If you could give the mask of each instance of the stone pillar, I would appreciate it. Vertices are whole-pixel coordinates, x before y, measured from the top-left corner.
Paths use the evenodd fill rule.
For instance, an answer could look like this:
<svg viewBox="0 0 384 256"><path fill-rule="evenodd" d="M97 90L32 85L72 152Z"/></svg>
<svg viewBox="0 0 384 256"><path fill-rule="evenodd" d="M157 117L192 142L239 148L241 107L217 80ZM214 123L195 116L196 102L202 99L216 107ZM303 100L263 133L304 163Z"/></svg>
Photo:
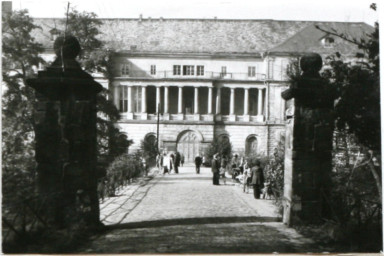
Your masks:
<svg viewBox="0 0 384 256"><path fill-rule="evenodd" d="M263 104L262 89L258 89L258 101L257 114L258 116L262 115L262 108Z"/></svg>
<svg viewBox="0 0 384 256"><path fill-rule="evenodd" d="M157 113L160 112L161 109L159 109L161 102L160 87L156 87L156 111Z"/></svg>
<svg viewBox="0 0 384 256"><path fill-rule="evenodd" d="M220 116L221 110L221 88L219 87L217 88L216 99L216 120L219 121L221 120L221 114Z"/></svg>
<svg viewBox="0 0 384 256"><path fill-rule="evenodd" d="M165 86L164 89L164 112L163 116L164 120L169 120L169 93L168 86Z"/></svg>
<svg viewBox="0 0 384 256"><path fill-rule="evenodd" d="M182 114L183 112L182 108L183 102L183 89L182 87L178 87L178 114Z"/></svg>
<svg viewBox="0 0 384 256"><path fill-rule="evenodd" d="M234 121L236 120L235 111L235 90L234 88L230 88L230 110L229 115L230 113L229 120L230 121Z"/></svg>
<svg viewBox="0 0 384 256"><path fill-rule="evenodd" d="M293 108L288 111L286 131L284 190L284 207L283 222L289 225L301 222L316 223L329 216L330 210L325 198L328 196L330 189L330 175L332 168L332 152L333 120L332 116L335 94L332 87L329 86L326 81L322 79L318 73L322 65L322 60L319 54L308 54L300 59L300 65L303 72L302 76L287 90L282 93L282 97L286 100L293 100Z"/></svg>
<svg viewBox="0 0 384 256"><path fill-rule="evenodd" d="M61 37L57 38L54 44L54 49L57 57L53 64L44 71L40 71L37 78L27 79L26 84L35 90L37 102L34 112L35 134L36 146L35 151L38 191L41 209L39 214L47 223L55 223L59 228L72 226L84 220L91 226L96 226L101 224L99 220L99 203L97 190L98 180L106 174L97 171L97 162L96 97L103 87L93 79L89 74L82 70L75 57L80 53L80 44L74 36L67 36L65 40ZM81 209L76 199L79 191L82 191L83 204Z"/></svg>
<svg viewBox="0 0 384 256"><path fill-rule="evenodd" d="M127 119L133 119L132 104L133 103L132 98L132 86L127 86L127 112L126 116L127 114Z"/></svg>
<svg viewBox="0 0 384 256"><path fill-rule="evenodd" d="M183 87L179 86L181 87L178 87L178 113L177 118L178 120L182 120L184 119L183 108Z"/></svg>
<svg viewBox="0 0 384 256"><path fill-rule="evenodd" d="M244 88L244 121L249 121L249 88Z"/></svg>
<svg viewBox="0 0 384 256"><path fill-rule="evenodd" d="M208 90L208 114L212 114L212 87L209 87Z"/></svg>
<svg viewBox="0 0 384 256"><path fill-rule="evenodd" d="M119 108L119 104L120 98L119 100L120 92L120 86L115 85L113 88L114 96L113 100L115 105L118 110Z"/></svg>
<svg viewBox="0 0 384 256"><path fill-rule="evenodd" d="M196 87L194 89L194 114L198 114L199 112L199 108L198 104L199 102L198 98L199 100L198 89L200 88Z"/></svg>
<svg viewBox="0 0 384 256"><path fill-rule="evenodd" d="M141 119L143 120L147 120L147 108L146 91L146 86L142 86L142 95L141 99L142 103Z"/></svg>
<svg viewBox="0 0 384 256"><path fill-rule="evenodd" d="M200 119L199 110L199 95L198 93L199 87L195 87L194 90L194 120L197 121Z"/></svg>

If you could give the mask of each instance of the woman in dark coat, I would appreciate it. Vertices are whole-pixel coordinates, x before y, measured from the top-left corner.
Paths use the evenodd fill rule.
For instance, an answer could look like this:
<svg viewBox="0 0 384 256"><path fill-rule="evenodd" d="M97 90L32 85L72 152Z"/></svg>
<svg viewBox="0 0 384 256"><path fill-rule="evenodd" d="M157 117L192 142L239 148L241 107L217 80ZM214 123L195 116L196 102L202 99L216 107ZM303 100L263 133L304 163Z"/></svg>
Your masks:
<svg viewBox="0 0 384 256"><path fill-rule="evenodd" d="M261 190L264 183L264 177L263 170L260 165L260 161L258 160L256 160L251 170L251 183L253 186L254 193L254 197L255 199L259 199L260 197Z"/></svg>

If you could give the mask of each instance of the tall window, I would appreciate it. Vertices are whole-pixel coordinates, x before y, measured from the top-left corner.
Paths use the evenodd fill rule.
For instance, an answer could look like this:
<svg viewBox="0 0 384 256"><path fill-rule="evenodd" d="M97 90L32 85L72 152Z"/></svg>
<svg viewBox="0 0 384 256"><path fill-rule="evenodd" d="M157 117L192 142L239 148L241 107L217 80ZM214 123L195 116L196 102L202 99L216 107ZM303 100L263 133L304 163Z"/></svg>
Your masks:
<svg viewBox="0 0 384 256"><path fill-rule="evenodd" d="M204 66L197 66L197 76L204 76Z"/></svg>
<svg viewBox="0 0 384 256"><path fill-rule="evenodd" d="M127 112L128 110L128 87L124 86L122 86L121 88L120 86L119 101L119 111L122 112Z"/></svg>
<svg viewBox="0 0 384 256"><path fill-rule="evenodd" d="M124 76L129 76L130 69L129 68L129 64L123 64L121 68L121 75Z"/></svg>
<svg viewBox="0 0 384 256"><path fill-rule="evenodd" d="M186 76L190 75L194 75L194 66L192 65L183 65L183 75Z"/></svg>
<svg viewBox="0 0 384 256"><path fill-rule="evenodd" d="M268 79L273 79L274 67L273 68L274 62L274 61L270 59L269 61L268 59Z"/></svg>
<svg viewBox="0 0 384 256"><path fill-rule="evenodd" d="M142 109L141 107L142 101L142 92L141 87L136 86L138 87L133 87L133 112L136 113L140 113Z"/></svg>
<svg viewBox="0 0 384 256"><path fill-rule="evenodd" d="M150 74L152 75L156 75L156 65L151 65Z"/></svg>
<svg viewBox="0 0 384 256"><path fill-rule="evenodd" d="M248 69L248 77L255 77L256 75L256 67L254 66L249 66Z"/></svg>
<svg viewBox="0 0 384 256"><path fill-rule="evenodd" d="M181 66L179 65L173 65L173 75L181 75Z"/></svg>
<svg viewBox="0 0 384 256"><path fill-rule="evenodd" d="M221 69L221 76L224 76L222 77L226 76L227 72L227 67L226 66L222 66Z"/></svg>

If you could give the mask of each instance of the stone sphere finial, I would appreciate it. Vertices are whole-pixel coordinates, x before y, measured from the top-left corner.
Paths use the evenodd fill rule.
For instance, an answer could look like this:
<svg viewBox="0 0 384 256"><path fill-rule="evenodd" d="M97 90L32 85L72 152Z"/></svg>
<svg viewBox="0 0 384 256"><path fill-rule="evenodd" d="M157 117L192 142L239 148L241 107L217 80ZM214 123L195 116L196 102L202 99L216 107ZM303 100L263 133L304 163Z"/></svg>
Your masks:
<svg viewBox="0 0 384 256"><path fill-rule="evenodd" d="M81 49L80 44L76 37L70 35L65 37L65 42L64 40L64 36L61 36L56 39L54 43L54 50L57 56L61 58L62 57L65 59L75 59L79 54Z"/></svg>
<svg viewBox="0 0 384 256"><path fill-rule="evenodd" d="M303 56L300 61L300 67L304 73L305 74L318 74L318 73L322 67L322 59L320 55L316 53L310 53Z"/></svg>

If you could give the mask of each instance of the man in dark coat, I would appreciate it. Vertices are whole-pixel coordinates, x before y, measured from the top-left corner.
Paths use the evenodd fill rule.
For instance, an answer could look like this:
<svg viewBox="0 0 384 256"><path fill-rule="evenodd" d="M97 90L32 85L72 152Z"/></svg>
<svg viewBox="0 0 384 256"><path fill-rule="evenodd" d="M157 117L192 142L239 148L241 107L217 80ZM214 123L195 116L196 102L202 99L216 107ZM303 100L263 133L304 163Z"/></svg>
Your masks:
<svg viewBox="0 0 384 256"><path fill-rule="evenodd" d="M177 171L179 170L178 168L180 165L181 160L181 156L179 152L176 152L175 160L174 162L175 168L175 172L176 174L180 173Z"/></svg>
<svg viewBox="0 0 384 256"><path fill-rule="evenodd" d="M254 197L255 199L259 199L261 190L264 183L264 177L263 170L260 165L260 161L258 160L257 159L254 163L254 165L251 170L251 183L253 186L254 193Z"/></svg>
<svg viewBox="0 0 384 256"><path fill-rule="evenodd" d="M213 175L213 185L219 185L219 179L220 163L218 158L218 154L215 154L213 157L212 161L211 168Z"/></svg>
<svg viewBox="0 0 384 256"><path fill-rule="evenodd" d="M196 173L199 174L200 172L200 167L202 163L202 159L199 155L195 157L195 159Z"/></svg>

